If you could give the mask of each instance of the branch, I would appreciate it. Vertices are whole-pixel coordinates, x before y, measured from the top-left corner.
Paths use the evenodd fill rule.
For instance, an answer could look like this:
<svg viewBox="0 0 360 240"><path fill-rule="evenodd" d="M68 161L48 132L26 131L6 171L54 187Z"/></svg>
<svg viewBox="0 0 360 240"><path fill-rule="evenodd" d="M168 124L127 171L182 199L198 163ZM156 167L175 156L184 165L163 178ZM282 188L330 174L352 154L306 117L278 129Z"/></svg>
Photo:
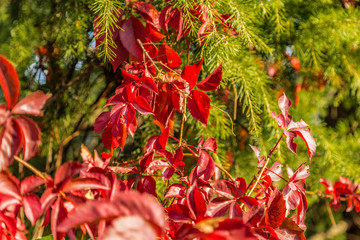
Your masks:
<svg viewBox="0 0 360 240"><path fill-rule="evenodd" d="M217 167L223 172L234 182L236 181L234 177L232 177L232 176L227 170L222 167L222 165L216 162L214 162L216 167Z"/></svg>
<svg viewBox="0 0 360 240"><path fill-rule="evenodd" d="M145 48L144 47L142 43L138 38L137 41L145 54L149 59L151 62L155 67L158 72L160 72L160 70L152 59L149 55ZM146 65L145 61L144 64Z"/></svg>
<svg viewBox="0 0 360 240"><path fill-rule="evenodd" d="M45 175L33 166L19 157L18 156L14 156L14 158L15 160L23 165L33 172L34 174L43 179L46 181L47 181L47 179Z"/></svg>
<svg viewBox="0 0 360 240"><path fill-rule="evenodd" d="M267 157L267 159L264 165L261 169L259 173L258 172L257 177L255 183L250 191L246 196L250 196L252 192L253 192L260 180L270 160L270 158L272 154L273 153L280 142L282 138L284 135L283 133L277 142L274 147L269 153ZM250 186L252 182L248 185Z"/></svg>

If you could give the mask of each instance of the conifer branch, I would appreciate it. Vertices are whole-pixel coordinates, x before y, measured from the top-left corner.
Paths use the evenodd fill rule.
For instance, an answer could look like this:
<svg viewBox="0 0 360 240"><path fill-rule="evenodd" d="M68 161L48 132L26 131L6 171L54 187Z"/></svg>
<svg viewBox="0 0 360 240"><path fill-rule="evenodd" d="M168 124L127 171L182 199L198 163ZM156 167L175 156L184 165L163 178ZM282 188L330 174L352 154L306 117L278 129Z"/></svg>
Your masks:
<svg viewBox="0 0 360 240"><path fill-rule="evenodd" d="M95 39L105 38L98 47L101 50L98 54L99 57L103 57L105 61L112 61L116 57L116 53L112 50L117 48L116 44L113 39L113 34L116 30L121 28L118 25L119 19L121 15L120 10L123 4L116 0L96 0L93 4L91 9L97 16L95 20L95 28L98 28L99 30L95 35Z"/></svg>

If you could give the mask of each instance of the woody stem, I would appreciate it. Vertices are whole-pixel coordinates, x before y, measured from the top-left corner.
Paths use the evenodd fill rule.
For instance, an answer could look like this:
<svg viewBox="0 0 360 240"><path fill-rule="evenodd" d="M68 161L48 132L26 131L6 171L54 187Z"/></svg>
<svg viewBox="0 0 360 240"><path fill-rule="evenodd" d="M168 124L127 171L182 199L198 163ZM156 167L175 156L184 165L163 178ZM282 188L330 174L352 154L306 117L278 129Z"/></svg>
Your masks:
<svg viewBox="0 0 360 240"><path fill-rule="evenodd" d="M256 179L256 180L253 186L250 191L247 195L248 196L250 196L252 192L253 192L260 180L270 160L270 158L273 152L274 152L281 140L284 135L283 133L277 142L274 147L269 153L267 157L267 159L264 165L258 173ZM251 185L253 181L249 184L249 186Z"/></svg>
<svg viewBox="0 0 360 240"><path fill-rule="evenodd" d="M19 157L18 156L14 156L14 158L15 160L23 165L33 172L33 173L39 177L40 177L45 180L47 180L45 175L33 166Z"/></svg>
<svg viewBox="0 0 360 240"><path fill-rule="evenodd" d="M155 63L148 53L144 47L142 43L138 38L137 41L145 54L149 59L151 62L155 67L158 72L160 72L160 70ZM145 61L144 64L146 65Z"/></svg>
<svg viewBox="0 0 360 240"><path fill-rule="evenodd" d="M184 101L184 110L182 114L181 126L180 130L179 145L180 147L182 144L183 132L185 120L186 115L186 111L187 99L185 96Z"/></svg>
<svg viewBox="0 0 360 240"><path fill-rule="evenodd" d="M224 169L222 165L216 162L215 161L215 166L221 170L223 172L234 182L236 181L234 177L225 169Z"/></svg>

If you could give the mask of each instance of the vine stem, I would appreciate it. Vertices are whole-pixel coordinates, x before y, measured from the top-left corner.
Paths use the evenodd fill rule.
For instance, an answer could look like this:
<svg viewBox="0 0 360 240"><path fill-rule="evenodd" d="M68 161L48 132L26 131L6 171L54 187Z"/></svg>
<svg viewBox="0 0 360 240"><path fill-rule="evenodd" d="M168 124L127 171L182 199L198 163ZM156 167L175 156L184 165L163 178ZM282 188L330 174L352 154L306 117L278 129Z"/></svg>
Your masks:
<svg viewBox="0 0 360 240"><path fill-rule="evenodd" d="M212 107L214 107L220 111L227 115L231 123L231 129L233 136L237 136L236 135L234 132L234 124L232 119L228 113L215 105L211 104Z"/></svg>
<svg viewBox="0 0 360 240"><path fill-rule="evenodd" d="M267 167L268 164L270 160L272 153L274 152L281 140L284 135L283 133L273 148L269 153L267 157L267 159L263 167L261 168L260 172L258 172L255 183L250 191L247 195L248 196L250 196L252 192L253 192L260 180L262 176L262 175ZM253 179L249 185L249 187L252 183L254 179Z"/></svg>
<svg viewBox="0 0 360 240"><path fill-rule="evenodd" d="M320 192L305 191L305 194L309 195L313 195L324 198L331 199L332 201L333 197L333 196L326 194L324 194ZM344 197L339 197L339 200L342 201L348 201L348 198Z"/></svg>
<svg viewBox="0 0 360 240"><path fill-rule="evenodd" d="M158 72L160 72L160 70L157 66L153 60L149 55L145 48L144 47L142 43L138 38L137 41L145 54L149 59L151 62L155 67ZM145 61L144 64L146 64Z"/></svg>
<svg viewBox="0 0 360 240"><path fill-rule="evenodd" d="M182 144L183 132L185 120L186 115L186 111L187 99L185 96L184 101L184 110L182 114L181 126L180 131L179 144L179 148Z"/></svg>
<svg viewBox="0 0 360 240"><path fill-rule="evenodd" d="M235 183L236 179L225 169L224 169L222 165L216 162L214 162L216 167L218 168L223 172Z"/></svg>
<svg viewBox="0 0 360 240"><path fill-rule="evenodd" d="M336 226L336 222L330 206L328 201L326 201L326 206L330 219L333 226Z"/></svg>
<svg viewBox="0 0 360 240"><path fill-rule="evenodd" d="M47 179L45 175L33 166L19 157L18 156L14 156L14 158L15 160L23 165L33 172L33 173L39 177L40 177L46 181Z"/></svg>

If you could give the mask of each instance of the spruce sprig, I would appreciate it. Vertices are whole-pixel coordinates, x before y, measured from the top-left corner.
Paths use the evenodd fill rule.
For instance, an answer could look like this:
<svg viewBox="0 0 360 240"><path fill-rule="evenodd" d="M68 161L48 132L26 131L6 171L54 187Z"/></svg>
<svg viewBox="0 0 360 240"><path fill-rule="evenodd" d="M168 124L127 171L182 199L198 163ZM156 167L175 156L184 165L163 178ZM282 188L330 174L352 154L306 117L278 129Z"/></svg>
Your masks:
<svg viewBox="0 0 360 240"><path fill-rule="evenodd" d="M120 28L118 24L119 23L119 19L121 15L120 11L123 7L123 3L119 1L115 0L96 0L93 4L91 9L95 14L97 16L95 22L95 29L97 28L101 29L96 33L95 38L98 39L102 38L104 39L97 47L99 50L98 56L104 59L105 62L113 60L116 56L114 49L116 49L116 44L113 39L113 35L116 30Z"/></svg>

